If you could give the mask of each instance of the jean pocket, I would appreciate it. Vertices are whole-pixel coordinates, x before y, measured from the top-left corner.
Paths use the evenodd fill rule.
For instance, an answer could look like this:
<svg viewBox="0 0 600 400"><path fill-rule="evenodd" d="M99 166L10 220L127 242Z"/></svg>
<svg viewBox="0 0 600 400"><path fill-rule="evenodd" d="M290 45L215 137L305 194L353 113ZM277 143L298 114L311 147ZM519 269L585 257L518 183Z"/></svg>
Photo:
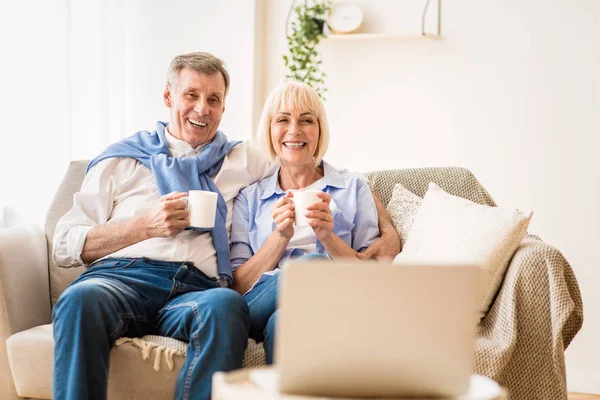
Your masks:
<svg viewBox="0 0 600 400"><path fill-rule="evenodd" d="M89 266L88 270L91 269L107 269L128 268L138 260L134 259L125 259L109 258L107 259L103 259L99 261L95 262Z"/></svg>

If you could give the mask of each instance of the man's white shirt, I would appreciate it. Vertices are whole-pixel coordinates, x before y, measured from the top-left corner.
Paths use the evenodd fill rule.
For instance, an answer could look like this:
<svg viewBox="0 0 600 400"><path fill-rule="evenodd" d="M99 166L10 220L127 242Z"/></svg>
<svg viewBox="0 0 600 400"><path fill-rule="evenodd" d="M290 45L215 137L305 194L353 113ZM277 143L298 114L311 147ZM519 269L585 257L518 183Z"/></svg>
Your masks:
<svg viewBox="0 0 600 400"><path fill-rule="evenodd" d="M74 195L72 208L58 222L53 240L54 256L57 265L72 267L84 265L81 255L87 234L93 226L108 225L146 213L160 201L160 195L151 170L135 159L131 158L108 158L95 165L86 175L80 191ZM173 237L148 239L124 248L106 256L111 257L134 258L144 257L164 261L191 261L198 268L211 277L218 277L216 250L209 232L202 233L192 230L186 230ZM246 141L236 147L226 156L219 172L212 178L227 203L227 214L226 227L229 236L231 228L233 201L241 189L273 174L276 167ZM203 146L195 149L185 142L175 138L165 130L165 135L172 157L193 157L201 151Z"/></svg>

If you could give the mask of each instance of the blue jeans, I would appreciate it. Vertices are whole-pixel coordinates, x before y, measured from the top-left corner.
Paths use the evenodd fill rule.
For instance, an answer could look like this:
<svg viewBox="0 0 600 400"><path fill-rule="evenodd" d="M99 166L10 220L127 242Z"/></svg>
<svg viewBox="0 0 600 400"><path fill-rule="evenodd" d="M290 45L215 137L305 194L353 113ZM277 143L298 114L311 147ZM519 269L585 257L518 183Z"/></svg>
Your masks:
<svg viewBox="0 0 600 400"><path fill-rule="evenodd" d="M174 396L176 400L210 399L212 374L217 371L226 371L241 368L248 337L249 322L247 305L238 293L230 289L223 288L191 264L156 261L144 258L138 259L112 258L95 263L64 291L53 310L54 335L55 341L53 380L53 400L106 399L109 353L116 339L123 336L140 337L149 334L166 336L189 342L185 361L177 379Z"/></svg>
<svg viewBox="0 0 600 400"><path fill-rule="evenodd" d="M263 341L263 346L265 351L266 363L270 365L274 362L274 354L275 330L278 312L277 307L277 303L279 280L279 272L278 274L267 276L264 281L254 287L242 297L248 305L250 320L250 337L259 342ZM312 253L300 257L295 261L308 262L312 260L331 260L327 256L317 253Z"/></svg>

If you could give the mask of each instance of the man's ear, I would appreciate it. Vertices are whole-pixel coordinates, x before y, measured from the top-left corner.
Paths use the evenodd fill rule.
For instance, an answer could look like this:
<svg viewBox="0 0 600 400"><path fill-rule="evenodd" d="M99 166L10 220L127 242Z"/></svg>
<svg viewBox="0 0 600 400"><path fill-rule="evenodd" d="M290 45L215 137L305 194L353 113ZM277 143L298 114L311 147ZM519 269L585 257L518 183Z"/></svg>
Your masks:
<svg viewBox="0 0 600 400"><path fill-rule="evenodd" d="M170 86L167 84L164 91L163 95L163 99L166 106L169 108L171 107L171 101Z"/></svg>

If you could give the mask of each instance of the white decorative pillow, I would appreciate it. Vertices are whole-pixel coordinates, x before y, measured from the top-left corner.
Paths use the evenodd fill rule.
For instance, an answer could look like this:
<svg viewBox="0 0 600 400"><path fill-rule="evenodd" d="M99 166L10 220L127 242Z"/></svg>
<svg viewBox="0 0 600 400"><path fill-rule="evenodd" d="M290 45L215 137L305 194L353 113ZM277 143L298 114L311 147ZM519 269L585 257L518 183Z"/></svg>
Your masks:
<svg viewBox="0 0 600 400"><path fill-rule="evenodd" d="M417 212L422 202L422 199L407 189L401 184L396 184L394 187L392 196L386 208L386 210L391 219L401 241L403 247L406 242L407 238Z"/></svg>
<svg viewBox="0 0 600 400"><path fill-rule="evenodd" d="M478 265L481 270L480 281L479 306L480 318L485 316L501 284L509 262L525 235L533 213L478 204L466 199L448 194L435 184L431 183L418 210L410 232L410 236L401 252L393 262L398 264L421 261L453 264L460 263Z"/></svg>

